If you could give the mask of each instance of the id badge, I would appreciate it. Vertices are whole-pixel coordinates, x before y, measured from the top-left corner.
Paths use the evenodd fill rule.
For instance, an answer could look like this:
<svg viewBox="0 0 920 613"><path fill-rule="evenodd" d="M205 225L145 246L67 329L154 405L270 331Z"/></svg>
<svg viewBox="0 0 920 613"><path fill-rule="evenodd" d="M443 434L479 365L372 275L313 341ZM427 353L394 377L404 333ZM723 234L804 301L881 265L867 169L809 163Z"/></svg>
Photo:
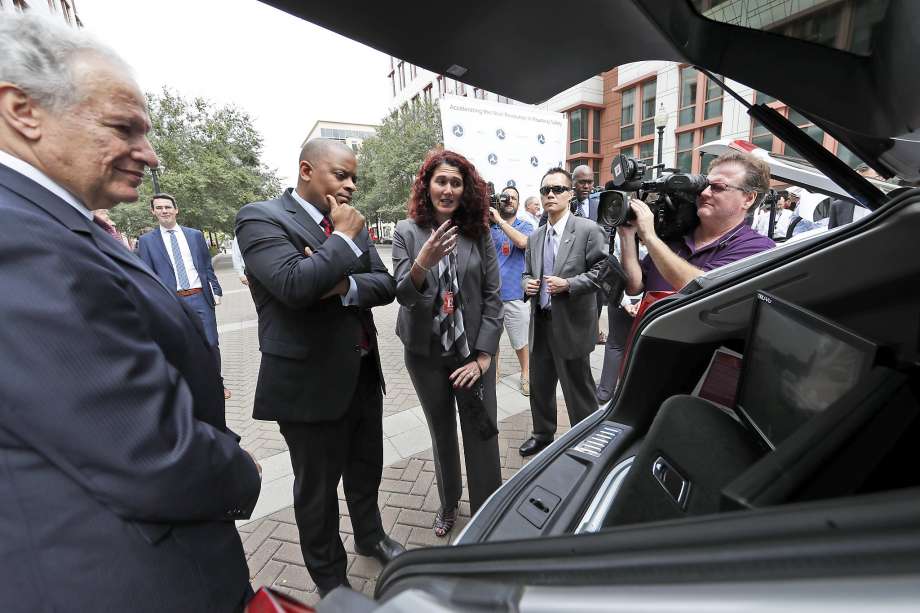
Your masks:
<svg viewBox="0 0 920 613"><path fill-rule="evenodd" d="M511 252L510 243L506 241L502 245L501 249L502 255L507 256L509 256Z"/></svg>
<svg viewBox="0 0 920 613"><path fill-rule="evenodd" d="M446 315L452 315L454 312L454 295L452 291L445 291L442 296L442 312Z"/></svg>

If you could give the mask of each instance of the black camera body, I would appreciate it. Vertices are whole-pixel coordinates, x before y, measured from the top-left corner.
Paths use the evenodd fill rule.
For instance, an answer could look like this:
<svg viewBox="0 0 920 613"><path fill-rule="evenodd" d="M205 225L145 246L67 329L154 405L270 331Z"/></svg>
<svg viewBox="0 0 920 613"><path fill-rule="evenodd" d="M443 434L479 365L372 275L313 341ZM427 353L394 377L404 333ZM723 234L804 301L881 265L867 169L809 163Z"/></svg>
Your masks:
<svg viewBox="0 0 920 613"><path fill-rule="evenodd" d="M508 195L503 193L499 194L496 194L494 185L491 181L487 183L487 185L489 192L489 206L499 211L501 205L507 203L511 200Z"/></svg>
<svg viewBox="0 0 920 613"><path fill-rule="evenodd" d="M635 216L629 204L630 197L634 193L648 205L654 216L655 233L661 239L667 241L678 239L694 229L699 223L696 200L698 195L708 186L708 180L702 175L666 171L654 179L647 181L643 180L647 167L643 162L619 154L613 161L611 168L613 179L609 184L614 188L600 192L598 210L598 222L610 231L614 228L633 221Z"/></svg>

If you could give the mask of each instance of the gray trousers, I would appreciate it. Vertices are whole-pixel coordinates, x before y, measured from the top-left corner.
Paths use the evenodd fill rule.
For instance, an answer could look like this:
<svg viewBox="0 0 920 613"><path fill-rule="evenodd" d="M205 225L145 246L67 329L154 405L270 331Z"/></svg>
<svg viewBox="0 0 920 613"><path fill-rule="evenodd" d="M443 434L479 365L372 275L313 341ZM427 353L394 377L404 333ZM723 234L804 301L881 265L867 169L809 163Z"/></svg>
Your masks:
<svg viewBox="0 0 920 613"><path fill-rule="evenodd" d="M553 441L557 426L556 384L561 385L572 427L597 409L594 380L590 365L590 356L586 355L571 359L561 358L557 349L566 339L555 339L550 319L539 311L535 314L533 341L530 353L530 377L531 393L529 397L533 423L533 438L539 441Z"/></svg>
<svg viewBox="0 0 920 613"><path fill-rule="evenodd" d="M425 356L405 351L405 363L426 417L432 441L437 484L442 509L447 510L456 506L462 494L462 481L456 420L459 411L464 451L469 499L472 513L501 485L500 459L497 434L483 441L475 424L468 419L464 407L473 392L454 390L448 377L457 366L455 359L442 357L436 344L429 355ZM497 416L495 360L483 376L483 400L487 413L494 423Z"/></svg>

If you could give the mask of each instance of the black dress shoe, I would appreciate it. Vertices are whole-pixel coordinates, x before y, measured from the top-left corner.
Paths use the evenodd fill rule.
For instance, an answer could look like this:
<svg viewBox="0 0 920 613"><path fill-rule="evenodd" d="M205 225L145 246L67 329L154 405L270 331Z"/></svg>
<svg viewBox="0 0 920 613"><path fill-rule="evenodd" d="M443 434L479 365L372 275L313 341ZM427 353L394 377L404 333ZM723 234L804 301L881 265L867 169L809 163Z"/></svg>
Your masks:
<svg viewBox="0 0 920 613"><path fill-rule="evenodd" d="M360 555L372 557L378 560L381 564L386 565L396 557L406 551L403 546L388 536L383 536L385 537L368 548L361 547L356 544L355 549L356 553Z"/></svg>
<svg viewBox="0 0 920 613"><path fill-rule="evenodd" d="M527 457L535 454L550 445L552 441L540 441L532 437L531 437L520 446L519 452L522 457Z"/></svg>
<svg viewBox="0 0 920 613"><path fill-rule="evenodd" d="M343 577L337 582L331 582L327 584L321 585L317 585L317 592L322 600L328 593L337 588L343 586L351 589L351 586L347 579Z"/></svg>

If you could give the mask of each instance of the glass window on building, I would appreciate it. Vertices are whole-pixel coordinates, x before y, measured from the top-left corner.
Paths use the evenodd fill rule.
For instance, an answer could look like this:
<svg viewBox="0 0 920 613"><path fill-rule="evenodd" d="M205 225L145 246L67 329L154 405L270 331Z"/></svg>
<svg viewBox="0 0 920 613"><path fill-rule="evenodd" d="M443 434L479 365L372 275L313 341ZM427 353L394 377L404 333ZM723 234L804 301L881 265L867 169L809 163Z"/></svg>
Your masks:
<svg viewBox="0 0 920 613"><path fill-rule="evenodd" d="M636 89L632 88L622 92L621 99L621 116L620 141L626 141L635 138L634 113Z"/></svg>
<svg viewBox="0 0 920 613"><path fill-rule="evenodd" d="M838 143L836 154L838 158L852 168L855 168L861 164L863 164L863 160L843 145Z"/></svg>
<svg viewBox="0 0 920 613"><path fill-rule="evenodd" d="M702 129L702 144L708 143L717 140L721 137L721 124L718 124ZM712 154L704 153L700 158L700 165L699 172L705 174L708 170L710 162L718 156Z"/></svg>
<svg viewBox="0 0 920 613"><path fill-rule="evenodd" d="M681 79L680 86L680 107L678 121L678 125L685 125L695 122L698 72L695 68L687 67L680 70Z"/></svg>
<svg viewBox="0 0 920 613"><path fill-rule="evenodd" d="M588 131L587 120L587 110L582 108L573 110L569 114L569 121L570 137L569 154L588 153L588 148L587 135Z"/></svg>
<svg viewBox="0 0 920 613"><path fill-rule="evenodd" d="M760 92L756 92L755 99L755 104L769 104L777 101L777 99L767 94Z"/></svg>
<svg viewBox="0 0 920 613"><path fill-rule="evenodd" d="M774 137L772 133L762 124L756 120L752 120L751 141L753 144L767 151L772 151L773 147Z"/></svg>
<svg viewBox="0 0 920 613"><path fill-rule="evenodd" d="M600 153L601 127L601 111L596 108L593 112L593 141L592 146L593 153L598 154Z"/></svg>
<svg viewBox="0 0 920 613"><path fill-rule="evenodd" d="M654 118L656 111L656 81L652 80L642 85L642 120L640 132L641 136L653 135L655 130L654 123Z"/></svg>
<svg viewBox="0 0 920 613"><path fill-rule="evenodd" d="M706 96L704 108L704 115L703 119L710 119L722 116L722 88L712 79L706 78Z"/></svg>
<svg viewBox="0 0 920 613"><path fill-rule="evenodd" d="M650 140L639 144L639 159L648 166L654 165L654 140Z"/></svg>
<svg viewBox="0 0 920 613"><path fill-rule="evenodd" d="M675 167L681 171L688 173L692 171L693 163L693 130L677 134L676 143L676 148Z"/></svg>

